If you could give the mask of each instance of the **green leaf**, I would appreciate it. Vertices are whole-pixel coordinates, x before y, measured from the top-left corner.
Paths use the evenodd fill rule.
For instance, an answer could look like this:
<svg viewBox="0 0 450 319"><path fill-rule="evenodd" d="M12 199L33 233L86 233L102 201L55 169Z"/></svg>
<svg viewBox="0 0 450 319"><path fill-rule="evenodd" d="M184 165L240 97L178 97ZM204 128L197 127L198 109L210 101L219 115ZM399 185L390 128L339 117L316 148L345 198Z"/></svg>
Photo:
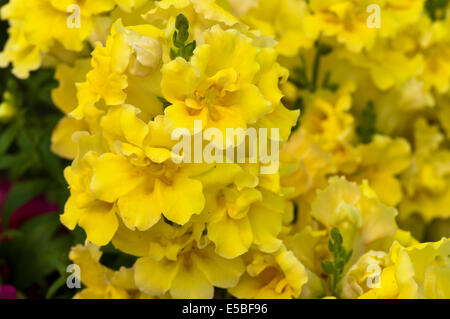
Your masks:
<svg viewBox="0 0 450 319"><path fill-rule="evenodd" d="M189 27L189 22L187 18L183 14L179 14L176 18L176 20L175 27L180 30L181 29L188 29Z"/></svg>
<svg viewBox="0 0 450 319"><path fill-rule="evenodd" d="M17 157L19 156L6 154L7 155L2 155L0 158L0 170L7 169L13 165L17 162Z"/></svg>
<svg viewBox="0 0 450 319"><path fill-rule="evenodd" d="M13 185L10 191L6 197L2 209L2 216L3 226L6 230L9 224L10 218L14 211L15 211L30 200L39 195L43 193L47 189L48 181L40 179L38 180L33 180Z"/></svg>
<svg viewBox="0 0 450 319"><path fill-rule="evenodd" d="M444 20L446 17L446 12L445 10L448 4L449 4L449 0L427 0L425 4L425 8L429 16L433 21L440 20Z"/></svg>
<svg viewBox="0 0 450 319"><path fill-rule="evenodd" d="M339 231L335 226L330 232L332 240L339 245L341 245L343 243L343 239Z"/></svg>
<svg viewBox="0 0 450 319"><path fill-rule="evenodd" d="M175 49L171 48L170 51L170 56L172 60L176 59L178 56L177 51L176 53Z"/></svg>
<svg viewBox="0 0 450 319"><path fill-rule="evenodd" d="M185 44L189 37L189 22L187 18L183 14L179 14L176 19L175 27L176 29L173 34L172 41L175 47L170 49L170 55L172 60L178 57L181 57L188 61L192 55L196 47L196 42L194 41L188 44Z"/></svg>
<svg viewBox="0 0 450 319"><path fill-rule="evenodd" d="M350 259L352 255L353 251L354 250L350 250L347 254L345 258L345 263L347 263Z"/></svg>
<svg viewBox="0 0 450 319"><path fill-rule="evenodd" d="M175 46L175 47L179 48L183 48L184 46L184 41L180 41L178 37L178 33L176 30L173 35L173 42Z"/></svg>
<svg viewBox="0 0 450 319"><path fill-rule="evenodd" d="M71 239L69 235L58 235L57 232L61 227L58 215L53 213L39 216L27 221L20 229L26 236L15 239L9 243L8 262L14 270L12 280L19 289L25 289L34 284L44 287L46 285L46 277L51 274L57 271L61 274L65 272L65 268L68 263L67 253L70 247Z"/></svg>
<svg viewBox="0 0 450 319"><path fill-rule="evenodd" d="M185 46L184 51L184 56L186 60L190 59L193 55L194 51L196 47L196 41L193 41Z"/></svg>
<svg viewBox="0 0 450 319"><path fill-rule="evenodd" d="M361 114L361 120L360 124L356 129L357 134L360 136L361 140L364 144L368 144L372 141L373 137L376 133L376 116L374 103L371 100L363 110Z"/></svg>
<svg viewBox="0 0 450 319"><path fill-rule="evenodd" d="M339 88L339 84L335 83L331 83L330 81L331 73L330 71L327 71L325 75L324 79L322 83L322 87L332 92L336 92Z"/></svg>
<svg viewBox="0 0 450 319"><path fill-rule="evenodd" d="M52 298L57 291L66 283L66 279L65 276L62 276L52 284L47 292L46 297L44 298L48 299Z"/></svg>
<svg viewBox="0 0 450 319"><path fill-rule="evenodd" d="M333 47L329 45L322 43L320 43L318 47L318 53L321 55L326 55L330 54L333 50Z"/></svg>
<svg viewBox="0 0 450 319"><path fill-rule="evenodd" d="M63 173L63 167L59 158L51 152L51 148L50 135L46 135L41 141L39 149L41 157L41 161L43 164L45 170L47 171L54 181L56 181L62 186L66 186L65 179Z"/></svg>
<svg viewBox="0 0 450 319"><path fill-rule="evenodd" d="M322 267L325 272L326 273L332 275L330 274L334 274L335 270L333 263L330 261L325 261L321 262L321 264Z"/></svg>
<svg viewBox="0 0 450 319"><path fill-rule="evenodd" d="M178 33L178 41L181 43L185 43L188 39L189 35L188 28L184 29L180 29Z"/></svg>
<svg viewBox="0 0 450 319"><path fill-rule="evenodd" d="M328 243L328 248L330 252L334 252L335 250L336 249L334 244L333 241L329 240Z"/></svg>
<svg viewBox="0 0 450 319"><path fill-rule="evenodd" d="M18 134L19 134L21 126L19 122L14 122L13 124L9 125L7 129L0 133L0 155L4 154L9 148L14 141Z"/></svg>
<svg viewBox="0 0 450 319"><path fill-rule="evenodd" d="M163 97L158 97L158 99L163 105L163 109L164 109L171 105L172 104Z"/></svg>
<svg viewBox="0 0 450 319"><path fill-rule="evenodd" d="M328 282L329 292L334 296L338 297L340 290L340 281L346 265L352 253L352 251L347 252L343 244L343 238L337 227L334 227L330 232L330 236L331 238L328 243L328 247L333 257L333 261L326 261L321 263L323 268L325 272L328 276Z"/></svg>

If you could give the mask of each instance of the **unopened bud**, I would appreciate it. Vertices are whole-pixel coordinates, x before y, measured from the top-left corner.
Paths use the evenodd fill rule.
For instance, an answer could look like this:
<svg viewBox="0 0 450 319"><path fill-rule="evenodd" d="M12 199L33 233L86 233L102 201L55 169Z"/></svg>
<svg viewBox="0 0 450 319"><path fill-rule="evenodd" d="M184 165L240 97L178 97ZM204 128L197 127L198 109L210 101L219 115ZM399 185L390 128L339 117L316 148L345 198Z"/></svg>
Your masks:
<svg viewBox="0 0 450 319"><path fill-rule="evenodd" d="M11 93L7 92L5 92L3 101L0 105L0 121L5 122L9 121L16 114L16 110L12 102L11 103L12 99Z"/></svg>
<svg viewBox="0 0 450 319"><path fill-rule="evenodd" d="M131 44L135 53L135 57L130 65L130 72L135 75L141 76L145 76L155 70L161 65L162 59L162 47L160 43L155 39L150 37L143 36Z"/></svg>

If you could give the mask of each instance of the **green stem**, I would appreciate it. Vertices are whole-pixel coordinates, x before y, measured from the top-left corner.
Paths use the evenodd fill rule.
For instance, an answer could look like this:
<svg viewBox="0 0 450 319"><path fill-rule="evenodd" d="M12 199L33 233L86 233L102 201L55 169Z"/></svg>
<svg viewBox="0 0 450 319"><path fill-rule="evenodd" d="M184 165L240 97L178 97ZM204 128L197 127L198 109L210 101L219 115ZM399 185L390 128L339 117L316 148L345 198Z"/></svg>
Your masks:
<svg viewBox="0 0 450 319"><path fill-rule="evenodd" d="M310 92L315 92L317 88L318 76L320 65L320 60L322 55L319 48L318 47L316 54L314 62L312 78L312 81L311 85Z"/></svg>

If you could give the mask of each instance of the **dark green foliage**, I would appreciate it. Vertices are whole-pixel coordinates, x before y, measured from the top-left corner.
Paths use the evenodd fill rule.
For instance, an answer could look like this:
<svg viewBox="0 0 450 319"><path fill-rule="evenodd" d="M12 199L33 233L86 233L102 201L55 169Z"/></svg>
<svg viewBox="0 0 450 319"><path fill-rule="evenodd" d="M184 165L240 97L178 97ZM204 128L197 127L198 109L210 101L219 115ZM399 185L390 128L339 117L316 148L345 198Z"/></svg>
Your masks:
<svg viewBox="0 0 450 319"><path fill-rule="evenodd" d="M430 18L434 21L439 20L443 20L446 18L446 14L445 10L448 4L449 4L449 0L427 0L425 4L425 8Z"/></svg>
<svg viewBox="0 0 450 319"><path fill-rule="evenodd" d="M372 141L373 137L376 133L376 116L374 104L371 100L363 110L361 114L361 119L360 124L356 128L356 132L360 138L362 143L367 144Z"/></svg>

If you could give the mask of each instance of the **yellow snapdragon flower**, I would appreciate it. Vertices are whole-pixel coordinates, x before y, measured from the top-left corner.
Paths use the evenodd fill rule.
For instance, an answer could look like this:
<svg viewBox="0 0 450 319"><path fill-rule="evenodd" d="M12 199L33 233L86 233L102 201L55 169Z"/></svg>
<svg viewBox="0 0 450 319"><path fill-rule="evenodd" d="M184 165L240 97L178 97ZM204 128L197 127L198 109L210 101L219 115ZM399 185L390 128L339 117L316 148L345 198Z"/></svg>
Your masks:
<svg viewBox="0 0 450 319"><path fill-rule="evenodd" d="M131 229L145 230L153 226L161 217L162 213L171 221L182 225L186 223L193 214L199 214L203 209L205 202L201 182L191 178L191 174L198 174L194 167L177 167L171 160L171 154L170 147L174 144L164 130L161 117L147 125L137 117L137 109L129 105L125 105L111 108L101 121L103 132L101 139L104 149L94 155L91 149L89 166L86 172L90 179L82 178L85 189L79 189L69 180L72 192L82 192L78 196L87 196L95 198L95 202L101 203L102 207L113 207L110 217L115 226L102 234L102 238L95 241L88 232L88 239L97 244L102 245L110 241L118 225L115 210L125 223ZM65 224L74 225L80 213L76 207L66 206L66 211L61 218ZM87 136L79 141L81 149L92 147L90 141L93 137ZM156 137L161 137L172 143L164 147L163 140ZM85 219L87 224L90 219L89 213ZM90 225L80 224L81 226L89 229ZM174 208L175 201L180 205ZM85 170L81 169L81 174L85 174ZM122 183L127 179L129 183ZM110 174L111 170L117 173Z"/></svg>
<svg viewBox="0 0 450 319"><path fill-rule="evenodd" d="M137 26L135 31L131 28L125 28L119 19L111 28L111 34L105 46L98 44L92 54L92 70L87 73L85 82L77 84L77 90L78 106L69 114L77 119L82 119L89 110L98 106L104 105L103 109L108 107L127 103L131 103L140 109L146 120L150 119L162 111L162 104L158 101L159 89L158 80L160 76L159 70L163 60L163 46L165 39L162 31L150 25L141 27ZM146 83L143 88L140 82Z"/></svg>
<svg viewBox="0 0 450 319"><path fill-rule="evenodd" d="M74 110L77 105L77 92L76 83L84 81L86 75L90 68L89 59L78 59L73 66L65 64L59 64L56 69L55 78L59 83L59 87L52 91L52 99L54 104L66 115L61 119L52 134L51 149L54 153L64 158L73 160L77 154L77 145L72 139L72 135L78 131L90 131L90 125L84 120L77 120L67 115Z"/></svg>
<svg viewBox="0 0 450 319"><path fill-rule="evenodd" d="M349 264L371 249L378 248L387 249L396 237L398 228L395 219L397 212L394 208L386 206L380 202L375 193L366 183L359 185L346 181L345 178L331 177L328 187L318 192L316 197L310 206L303 209L299 214L306 214L311 217L307 220L305 216L297 218L297 226L292 227L285 240L289 249L291 249L303 264L311 271L320 276L323 272L320 261L328 257L330 253L328 249L328 233L333 228L338 228L343 238L344 247L348 250L354 250Z"/></svg>
<svg viewBox="0 0 450 319"><path fill-rule="evenodd" d="M215 254L214 249L210 246L206 247L202 249L198 249L194 244L186 246L183 252L178 256L176 260L170 260L166 258L156 259L149 257L143 257L138 260L135 265L135 281L140 290L148 294L158 296L163 295L168 291L173 298L212 298L214 291L213 287L228 288L235 286L244 270L244 265L241 259L225 259Z"/></svg>
<svg viewBox="0 0 450 319"><path fill-rule="evenodd" d="M376 135L371 143L367 144L361 144L357 147L361 157L361 160L358 168L349 178L358 182L362 182L363 180L367 180L370 186L376 193L381 202L388 206L395 206L403 199L403 192L401 182L395 177L405 171L410 166L410 154L411 152L409 143L403 139L392 139L385 136Z"/></svg>
<svg viewBox="0 0 450 319"><path fill-rule="evenodd" d="M418 213L423 217L425 221L430 221L434 218L440 217L447 218L450 216L449 204L450 200L450 151L439 148L444 140L444 136L440 131L438 126L431 125L423 118L419 118L414 125L415 144L415 148L413 156L413 164L403 175L403 183L406 190L406 199L400 203L400 217L405 218L414 213Z"/></svg>
<svg viewBox="0 0 450 319"><path fill-rule="evenodd" d="M10 36L4 50L0 55L0 65L5 68L9 63L13 63L13 73L20 78L27 78L30 72L39 68L42 63L42 55L50 52L55 45L60 44L67 50L80 52L83 48L83 43L90 35L94 27L94 18L98 15L112 10L115 5L113 0L64 1L46 0L12 0L1 9L1 18L11 22ZM79 11L70 11L71 5L78 5ZM71 23L75 23L72 27Z"/></svg>
<svg viewBox="0 0 450 319"><path fill-rule="evenodd" d="M216 24L220 24L226 27L231 27L236 26L240 23L238 19L229 12L221 7L216 0L163 0L155 2L155 8L149 11L144 17L150 23L164 29L168 32L172 33L174 29L175 19L177 15L181 13L185 15L189 21L195 36L201 36L204 30Z"/></svg>
<svg viewBox="0 0 450 319"><path fill-rule="evenodd" d="M325 36L335 36L339 42L345 44L347 49L353 52L360 52L364 49L371 50L379 38L389 38L395 36L400 28L404 28L413 23L419 18L423 10L424 0L404 0L400 6L396 0L369 1L365 0L310 0L309 6L313 14L307 17L307 24L318 24L320 29ZM376 5L375 10L373 5Z"/></svg>
<svg viewBox="0 0 450 319"><path fill-rule="evenodd" d="M69 257L73 263L79 267L80 275L81 278L77 278L86 286L82 291L77 293L74 297L76 299L128 299L132 298L133 292L138 292L134 282L133 273L133 269L128 269L124 267L117 271L114 271L100 264L100 260L102 253L97 245L87 244L86 246L78 245L72 248Z"/></svg>
<svg viewBox="0 0 450 319"><path fill-rule="evenodd" d="M286 72L275 61L276 54L272 48L260 48L255 44L254 40L235 30L222 30L219 26L215 26L205 33L204 40L205 44L197 47L190 62L179 57L163 67L161 84L163 96L172 104L165 109L165 125L170 132L177 128L187 128L192 134L194 130L194 122L198 120L202 121L202 129L219 128L224 136L223 147L234 146L234 143L226 133L226 128L240 128L244 130L251 126L271 128L276 127L284 128L280 133L282 139L286 139L290 132L286 128L292 127L295 123L298 115L298 111L289 111L280 103L281 93L277 87L279 77L286 78Z"/></svg>
<svg viewBox="0 0 450 319"><path fill-rule="evenodd" d="M306 269L293 253L283 246L278 250L270 255L254 252L249 255L250 262L247 266L247 271L242 277L237 286L229 290L232 295L238 298L251 299L290 299L298 297L302 293L302 288L308 280L308 277Z"/></svg>
<svg viewBox="0 0 450 319"><path fill-rule="evenodd" d="M246 0L244 1L229 1L230 10L246 24L253 29L258 30L264 35L269 36L273 36L278 42L276 48L279 54L285 56L296 56L300 48L310 48L318 36L319 30L314 23L307 24L306 17L311 14L306 1L302 0L284 0L280 1L262 0Z"/></svg>
<svg viewBox="0 0 450 319"><path fill-rule="evenodd" d="M449 258L450 248L450 240L443 238L440 242L417 244L406 248L397 242L392 245L388 255L383 253L378 252L376 255L377 260L368 261L367 258L376 253L370 252L361 258L356 267L363 269L367 263L377 265L381 270L379 281L374 283L379 285L373 288L369 288L363 279L367 277L367 273L360 273L355 270L351 271L352 275L357 277L360 283L355 285L359 298L382 299L387 298L391 299L396 298L400 299L417 298L449 298L450 294L448 283L450 279L450 262Z"/></svg>

